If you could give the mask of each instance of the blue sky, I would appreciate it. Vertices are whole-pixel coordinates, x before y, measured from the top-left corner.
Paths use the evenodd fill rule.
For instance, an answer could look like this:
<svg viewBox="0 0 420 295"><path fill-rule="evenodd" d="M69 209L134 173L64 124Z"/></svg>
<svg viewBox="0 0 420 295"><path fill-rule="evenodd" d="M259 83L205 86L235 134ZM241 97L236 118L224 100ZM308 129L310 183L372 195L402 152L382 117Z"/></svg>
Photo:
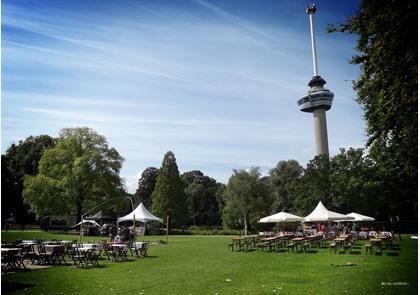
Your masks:
<svg viewBox="0 0 420 295"><path fill-rule="evenodd" d="M264 174L280 160L297 159L303 167L314 155L314 135L312 114L300 112L296 101L306 93L312 73L309 24L305 9L310 1L249 0L213 1L207 0L91 1L32 1L2 0L2 72L1 137L2 153L13 143L32 135L48 134L55 137L63 127L89 126L106 137L125 159L121 173L130 192L135 192L141 171L150 166L160 167L164 153L173 150L181 173L197 169L225 184L233 170L259 166ZM333 107L327 114L330 153L335 155L340 147L364 147L366 139L362 110L354 100L355 95L350 80L358 79L359 69L347 62L354 53L355 36L343 34L327 34L325 28L328 23L336 24L344 21L356 11L359 1L317 1L318 11L315 16L319 70L329 89L335 93Z"/></svg>

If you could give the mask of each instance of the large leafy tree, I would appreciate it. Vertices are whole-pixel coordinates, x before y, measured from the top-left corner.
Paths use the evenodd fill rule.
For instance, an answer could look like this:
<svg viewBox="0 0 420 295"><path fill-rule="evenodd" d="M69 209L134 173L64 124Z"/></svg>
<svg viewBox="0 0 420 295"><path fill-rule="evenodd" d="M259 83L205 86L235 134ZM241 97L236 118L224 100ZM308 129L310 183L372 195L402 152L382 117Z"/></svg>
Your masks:
<svg viewBox="0 0 420 295"><path fill-rule="evenodd" d="M152 210L156 215L164 217L169 216L170 227L176 227L181 228L185 227L188 221L188 209L186 201L186 197L184 191L184 185L180 176L174 153L170 151L164 155L162 164L156 181L156 185L152 197L153 201Z"/></svg>
<svg viewBox="0 0 420 295"><path fill-rule="evenodd" d="M295 160L290 160L286 161L281 161L277 164L275 168L271 169L269 173L269 179L273 188L274 192L274 201L272 205L272 214L280 211L286 211L290 210L293 206L293 202L297 192L299 185L301 179L303 175L303 167Z"/></svg>
<svg viewBox="0 0 420 295"><path fill-rule="evenodd" d="M296 199L294 201L294 206L298 215L307 215L316 205L320 201L329 208L332 203L330 175L330 164L329 157L325 155L320 155L308 162L306 169L301 181L299 182L299 186L295 188L297 191Z"/></svg>
<svg viewBox="0 0 420 295"><path fill-rule="evenodd" d="M253 167L249 171L243 170L234 170L232 175L229 179L226 189L226 205L223 212L223 222L225 227L234 228L239 228L241 225L247 235L249 225L256 226L258 219L267 214L270 210L270 206L272 202L270 188L266 179L262 178L259 168Z"/></svg>
<svg viewBox="0 0 420 295"><path fill-rule="evenodd" d="M56 146L44 152L39 163L39 172L37 176L25 176L23 197L25 202L38 217L50 214L74 214L79 219L84 210L91 208L103 201L123 195L122 183L119 174L122 165L123 159L115 149L109 147L105 137L88 128L67 128L61 130Z"/></svg>
<svg viewBox="0 0 420 295"><path fill-rule="evenodd" d="M185 186L184 190L186 195L190 220L190 225L201 225L212 226L220 224L219 203L218 205L217 194L219 187L215 179L206 176L200 171L196 170L183 173L181 176Z"/></svg>
<svg viewBox="0 0 420 295"><path fill-rule="evenodd" d="M29 207L23 203L22 195L24 179L25 175L36 175L38 172L38 163L45 150L54 146L56 141L51 137L47 135L41 135L39 136L31 136L22 141L17 144L12 144L6 151L5 155L2 155L1 164L2 165L1 174L2 216L6 219L12 212L19 222L27 223L35 221L33 214L29 214Z"/></svg>
<svg viewBox="0 0 420 295"><path fill-rule="evenodd" d="M141 177L138 182L138 188L134 196L140 200L138 201L143 202L143 203L146 208L152 208L152 195L155 188L157 177L159 173L159 169L158 169L154 167L148 167L142 172Z"/></svg>
<svg viewBox="0 0 420 295"><path fill-rule="evenodd" d="M382 1L368 0L363 0L357 13L344 24L334 27L329 27L330 31L346 32L358 35L356 50L357 54L351 59L351 63L361 66L361 77L353 83L357 94L357 100L363 108L367 124L368 144L372 158L376 161L383 177L390 211L401 216L417 217L417 193L418 177L417 173L418 135L418 76L417 63L418 49L417 45L418 35L417 27L418 9L416 0L399 1L395 0Z"/></svg>
<svg viewBox="0 0 420 295"><path fill-rule="evenodd" d="M386 218L388 212L386 208L386 203L383 192L383 183L378 173L378 170L374 162L368 155L364 155L364 150L351 148L347 150L341 148L340 153L330 158L330 165L331 201L331 205L340 212L356 212L381 218Z"/></svg>

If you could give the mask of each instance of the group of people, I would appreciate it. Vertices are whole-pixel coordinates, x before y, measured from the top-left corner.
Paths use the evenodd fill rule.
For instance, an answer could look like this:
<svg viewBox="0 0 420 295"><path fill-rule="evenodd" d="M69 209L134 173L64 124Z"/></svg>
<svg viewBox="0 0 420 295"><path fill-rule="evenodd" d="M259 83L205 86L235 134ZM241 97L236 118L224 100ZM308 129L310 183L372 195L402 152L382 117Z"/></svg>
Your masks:
<svg viewBox="0 0 420 295"><path fill-rule="evenodd" d="M122 227L124 228L119 229L118 230L116 226L111 226L109 235L111 239L111 241L116 242L125 242L132 241L134 238L134 234L132 230L126 226Z"/></svg>

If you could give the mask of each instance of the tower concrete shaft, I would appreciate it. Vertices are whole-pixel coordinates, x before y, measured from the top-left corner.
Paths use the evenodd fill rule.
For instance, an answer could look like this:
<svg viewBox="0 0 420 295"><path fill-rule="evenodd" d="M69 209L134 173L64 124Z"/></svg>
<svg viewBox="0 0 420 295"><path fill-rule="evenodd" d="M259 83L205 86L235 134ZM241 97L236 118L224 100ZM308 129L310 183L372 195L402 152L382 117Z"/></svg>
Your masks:
<svg viewBox="0 0 420 295"><path fill-rule="evenodd" d="M327 128L326 117L326 113L324 109L317 109L313 111L314 126L315 136L315 155L329 155L328 139Z"/></svg>
<svg viewBox="0 0 420 295"><path fill-rule="evenodd" d="M334 94L323 86L327 83L318 73L318 66L315 37L314 22L314 15L316 11L316 7L312 4L307 8L306 12L309 16L310 22L311 42L312 48L313 76L308 85L310 88L305 96L302 97L297 101L301 111L313 113L315 137L315 147L316 155L329 155L326 113L331 107L334 95Z"/></svg>

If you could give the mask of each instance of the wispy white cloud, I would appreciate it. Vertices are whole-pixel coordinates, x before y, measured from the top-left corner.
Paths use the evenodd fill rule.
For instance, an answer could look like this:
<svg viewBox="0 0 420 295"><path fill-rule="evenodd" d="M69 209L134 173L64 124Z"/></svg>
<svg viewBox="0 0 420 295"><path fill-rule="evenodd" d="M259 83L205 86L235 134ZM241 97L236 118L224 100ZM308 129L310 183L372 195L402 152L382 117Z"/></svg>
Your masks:
<svg viewBox="0 0 420 295"><path fill-rule="evenodd" d="M217 6L204 0L194 0L194 2L224 18L254 33L256 33L262 36L271 38L271 35L258 28L258 26L244 19Z"/></svg>

